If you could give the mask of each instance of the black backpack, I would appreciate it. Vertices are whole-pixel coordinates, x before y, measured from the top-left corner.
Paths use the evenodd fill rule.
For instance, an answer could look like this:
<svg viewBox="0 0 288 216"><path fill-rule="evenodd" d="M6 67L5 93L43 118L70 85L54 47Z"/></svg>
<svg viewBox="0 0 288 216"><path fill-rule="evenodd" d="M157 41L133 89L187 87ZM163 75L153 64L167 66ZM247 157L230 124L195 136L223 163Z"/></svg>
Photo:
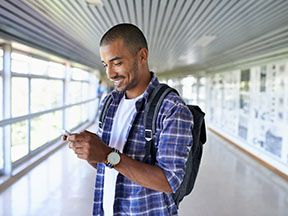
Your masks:
<svg viewBox="0 0 288 216"><path fill-rule="evenodd" d="M205 114L198 106L192 105L187 105L189 109L193 115L194 126L192 130L193 142L186 164L186 168L184 177L182 182L180 186L177 190L173 195L173 198L178 208L180 203L183 199L183 198L191 192L194 186L197 175L199 168L202 155L202 151L203 145L206 141L206 131L204 118ZM179 95L177 91L165 84L160 84L155 88L151 94L145 107L144 115L145 135L146 144L144 162L148 161L149 156L151 156L152 166L156 161L156 154L157 150L155 146L153 138L156 131L156 125L157 115L164 99L170 92L174 92ZM99 118L99 127L102 128L106 113L112 101L111 95L110 94L104 104L102 111Z"/></svg>

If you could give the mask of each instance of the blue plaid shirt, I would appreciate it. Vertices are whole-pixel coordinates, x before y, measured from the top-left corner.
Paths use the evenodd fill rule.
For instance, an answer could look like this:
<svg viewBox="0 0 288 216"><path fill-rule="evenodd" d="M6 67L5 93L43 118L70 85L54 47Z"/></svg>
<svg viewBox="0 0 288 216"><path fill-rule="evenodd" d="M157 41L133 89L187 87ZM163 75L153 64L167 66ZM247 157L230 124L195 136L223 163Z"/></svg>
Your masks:
<svg viewBox="0 0 288 216"><path fill-rule="evenodd" d="M180 97L176 94L172 92L167 95L162 104L157 119L157 126L156 133L154 138L157 149L156 161L156 165L163 170L174 193L180 185L184 176L185 165L192 142L192 136L193 118L191 113ZM177 207L175 204L171 193L165 193L146 188L130 180L126 177L119 173L117 177L114 204L114 215L123 215L160 216L177 215ZM127 141L123 150L124 154L138 161L143 161L145 153L145 140L143 120L144 113L144 109L148 96L159 83L154 73L152 79L142 98L136 102L136 112L132 119L132 122L128 126ZM105 120L103 124L103 129L99 129L98 134L105 143L109 143L114 116L116 112L119 102L125 93L114 91L111 93L113 99L112 103L108 109ZM104 216L103 205L103 193L105 165L102 162L97 165L97 172L95 185L94 200L93 215ZM113 201L113 196L110 200Z"/></svg>

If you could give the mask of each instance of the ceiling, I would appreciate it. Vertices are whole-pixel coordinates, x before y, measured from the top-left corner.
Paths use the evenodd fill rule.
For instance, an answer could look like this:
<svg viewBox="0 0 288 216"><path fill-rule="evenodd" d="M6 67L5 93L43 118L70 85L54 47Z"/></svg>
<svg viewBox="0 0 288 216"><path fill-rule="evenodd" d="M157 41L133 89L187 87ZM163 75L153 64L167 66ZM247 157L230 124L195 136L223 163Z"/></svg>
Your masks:
<svg viewBox="0 0 288 216"><path fill-rule="evenodd" d="M180 72L202 70L267 53L288 48L288 0L174 0L66 0L0 0L0 37L18 40L83 64L103 70L98 51L100 39L103 33L117 23L127 22L135 24L142 29L147 38L150 55L150 68L160 72L176 71Z"/></svg>

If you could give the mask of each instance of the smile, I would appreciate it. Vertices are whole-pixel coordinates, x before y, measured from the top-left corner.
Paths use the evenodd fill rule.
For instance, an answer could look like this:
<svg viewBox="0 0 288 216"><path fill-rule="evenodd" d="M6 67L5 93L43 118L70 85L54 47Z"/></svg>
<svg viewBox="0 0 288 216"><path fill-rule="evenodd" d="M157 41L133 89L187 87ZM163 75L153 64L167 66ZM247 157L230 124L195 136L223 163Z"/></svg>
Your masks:
<svg viewBox="0 0 288 216"><path fill-rule="evenodd" d="M125 78L119 78L115 80L113 80L113 82L116 87L120 85L124 79Z"/></svg>

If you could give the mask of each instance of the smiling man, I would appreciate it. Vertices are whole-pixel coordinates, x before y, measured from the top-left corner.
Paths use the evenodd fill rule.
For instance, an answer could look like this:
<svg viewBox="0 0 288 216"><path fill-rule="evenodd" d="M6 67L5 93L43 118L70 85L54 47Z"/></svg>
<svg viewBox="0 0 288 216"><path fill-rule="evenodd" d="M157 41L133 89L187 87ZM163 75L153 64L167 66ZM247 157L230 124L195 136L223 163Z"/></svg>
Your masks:
<svg viewBox="0 0 288 216"><path fill-rule="evenodd" d="M68 136L70 146L79 158L86 160L97 169L95 187L93 215L153 215L158 216L177 215L177 207L174 202L172 195L181 184L185 170L185 165L192 143L192 136L193 118L191 113L180 97L174 91L168 94L160 107L156 126L157 132L154 136L157 150L156 162L153 166L150 160L144 162L146 140L143 116L146 103L154 88L160 84L154 73L149 71L148 62L148 47L145 37L139 28L131 24L120 24L113 27L106 32L100 42L100 55L108 78L114 83L115 89L111 94L112 102L108 109L102 128L98 131L97 135L86 131ZM109 96L102 100L104 104Z"/></svg>

